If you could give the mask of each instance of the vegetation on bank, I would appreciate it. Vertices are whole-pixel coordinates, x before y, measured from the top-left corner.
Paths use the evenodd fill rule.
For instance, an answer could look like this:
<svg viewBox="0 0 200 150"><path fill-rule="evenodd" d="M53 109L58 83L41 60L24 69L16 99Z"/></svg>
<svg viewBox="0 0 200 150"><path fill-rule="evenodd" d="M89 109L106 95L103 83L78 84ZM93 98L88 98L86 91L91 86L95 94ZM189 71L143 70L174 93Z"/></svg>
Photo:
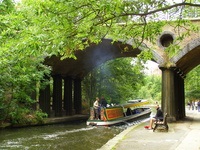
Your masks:
<svg viewBox="0 0 200 150"><path fill-rule="evenodd" d="M200 65L199 65L191 71L187 76L185 80L185 91L186 105L189 102L200 100L200 91L199 93L200 89Z"/></svg>
<svg viewBox="0 0 200 150"><path fill-rule="evenodd" d="M178 5L170 4L166 1L154 0L133 1L115 0L94 0L44 0L23 0L16 4L11 0L0 0L0 7L0 64L0 123L5 121L14 124L25 124L41 122L47 115L37 108L37 101L32 96L35 91L43 88L50 82L45 80L45 77L50 77L51 67L44 65L44 59L53 55L62 56L62 59L68 58L72 58L76 59L74 53L77 50L83 50L91 43L100 43L102 38L107 37L111 38L115 41L123 38L125 42L134 37L136 42L131 46L136 47L140 47L143 40L154 42L156 35L160 34L162 27L167 23L164 21L159 21L158 12L164 13L170 9L171 13L176 12L176 8L186 6L177 17L177 28L183 24L188 24L188 32L190 27L188 22L179 19L183 15L189 11L188 6L194 8L199 6L198 3L192 2L187 3L183 2ZM142 66L138 65L133 66L130 59L116 60L107 63L93 71L84 79L83 98L91 103L93 99L96 95L105 95L109 102L116 103L129 99L146 95L144 98L160 99L159 91L161 86L159 85L160 79L145 76L140 70ZM147 49L140 58L145 61L152 58L151 52ZM186 35L181 35L179 39L183 38ZM198 10L193 13L199 15ZM155 89L158 93L153 92ZM82 42L84 38L86 42Z"/></svg>

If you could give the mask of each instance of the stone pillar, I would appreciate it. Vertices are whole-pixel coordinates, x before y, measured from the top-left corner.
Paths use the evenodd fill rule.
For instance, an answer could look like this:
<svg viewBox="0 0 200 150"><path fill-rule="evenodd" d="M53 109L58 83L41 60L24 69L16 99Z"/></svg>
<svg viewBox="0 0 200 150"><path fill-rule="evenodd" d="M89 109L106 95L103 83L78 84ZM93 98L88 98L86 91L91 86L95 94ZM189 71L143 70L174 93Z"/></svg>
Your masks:
<svg viewBox="0 0 200 150"><path fill-rule="evenodd" d="M176 73L176 70L174 73L174 95L175 99L174 100L174 104L172 105L175 105L175 114L176 120L179 120L181 112L181 107L182 99L180 97L180 85L179 81L180 77L179 74Z"/></svg>
<svg viewBox="0 0 200 150"><path fill-rule="evenodd" d="M72 78L69 77L65 77L64 80L64 108L66 112L66 115L70 115L74 114L71 112L73 112L72 93Z"/></svg>
<svg viewBox="0 0 200 150"><path fill-rule="evenodd" d="M175 99L176 99L178 103L176 103L177 107L176 109L177 111L177 120L182 119L185 117L185 100L184 85L184 78L183 74L180 69L176 69L175 76L176 77L175 84Z"/></svg>
<svg viewBox="0 0 200 150"><path fill-rule="evenodd" d="M58 117L62 116L62 77L59 75L54 75L53 78L53 105L54 105L53 107L55 112L55 116Z"/></svg>
<svg viewBox="0 0 200 150"><path fill-rule="evenodd" d="M181 114L180 115L180 119L181 119L185 118L186 114L185 109L185 94L184 81L184 77L180 77L179 80L180 89L179 87L180 92L179 90L181 102L180 105L180 110Z"/></svg>
<svg viewBox="0 0 200 150"><path fill-rule="evenodd" d="M82 110L82 106L81 95L81 79L75 79L74 82L74 105L75 113L77 114L81 114Z"/></svg>
<svg viewBox="0 0 200 150"><path fill-rule="evenodd" d="M50 86L48 83L44 89L42 88L40 89L39 94L39 106L42 111L48 114L49 117L50 115Z"/></svg>
<svg viewBox="0 0 200 150"><path fill-rule="evenodd" d="M162 71L162 106L161 106L164 113L168 113L168 121L176 121L176 110L175 97L174 80L174 69L176 68L171 67L173 68L160 68Z"/></svg>
<svg viewBox="0 0 200 150"><path fill-rule="evenodd" d="M185 79L183 77L182 82L182 91L181 95L182 93L183 104L182 105L184 106L181 106L185 109L183 109L184 111L183 112L183 116L181 117L185 118L186 116L185 103L185 82L184 81Z"/></svg>

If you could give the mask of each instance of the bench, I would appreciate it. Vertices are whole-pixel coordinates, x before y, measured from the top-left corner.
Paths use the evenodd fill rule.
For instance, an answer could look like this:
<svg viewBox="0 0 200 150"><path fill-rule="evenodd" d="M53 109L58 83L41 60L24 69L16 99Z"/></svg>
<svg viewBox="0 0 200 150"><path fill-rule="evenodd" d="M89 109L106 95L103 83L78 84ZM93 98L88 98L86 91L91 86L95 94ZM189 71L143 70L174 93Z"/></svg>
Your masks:
<svg viewBox="0 0 200 150"><path fill-rule="evenodd" d="M156 129L160 129L160 130L168 132L169 126L168 128L167 119L167 112L164 117L163 121L156 120L154 123L155 127L154 126L153 133Z"/></svg>

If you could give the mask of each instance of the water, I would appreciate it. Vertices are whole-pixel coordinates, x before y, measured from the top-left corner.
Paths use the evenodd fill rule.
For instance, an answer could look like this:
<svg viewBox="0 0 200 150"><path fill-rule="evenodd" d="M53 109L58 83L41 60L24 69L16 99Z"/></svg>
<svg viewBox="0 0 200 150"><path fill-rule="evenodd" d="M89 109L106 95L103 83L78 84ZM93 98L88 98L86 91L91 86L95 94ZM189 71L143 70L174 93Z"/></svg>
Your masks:
<svg viewBox="0 0 200 150"><path fill-rule="evenodd" d="M53 150L57 149L62 150L95 150L101 147L108 141L128 127L137 124L143 120L140 120L120 126L102 127L86 126L85 122L77 122L70 124L58 124L54 125L42 126L23 128L8 129L0 130L0 150Z"/></svg>

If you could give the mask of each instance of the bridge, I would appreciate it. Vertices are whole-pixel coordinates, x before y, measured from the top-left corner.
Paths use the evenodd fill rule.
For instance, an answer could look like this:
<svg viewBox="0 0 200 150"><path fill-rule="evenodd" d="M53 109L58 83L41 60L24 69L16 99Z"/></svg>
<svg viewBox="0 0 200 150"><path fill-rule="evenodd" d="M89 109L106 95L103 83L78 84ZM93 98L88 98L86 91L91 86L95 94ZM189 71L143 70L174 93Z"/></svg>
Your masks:
<svg viewBox="0 0 200 150"><path fill-rule="evenodd" d="M52 99L51 101L50 86L49 84L44 90L40 90L39 103L39 107L45 112L50 115L51 107L55 110L54 115L58 117L63 115L61 110L65 110L65 115L80 114L82 109L81 88L81 82L84 77L93 69L99 65L113 59L123 57L135 57L146 49L144 47L132 48L131 43L124 43L119 40L119 41L112 43L112 39L108 39L104 38L101 43L97 44L92 44L83 51L77 51L75 54L77 59L68 58L63 60L56 56L51 56L53 57L45 59L45 64L51 66L52 68L53 90ZM200 34L196 32L191 31L191 34L185 37L180 43L176 44L179 45L178 53L171 57L168 56L165 49L169 44L174 42L179 33L175 31L173 27L169 26L164 26L162 34L157 37L157 41L154 42L158 44L153 44L147 41L144 41L144 45L148 46L153 52L153 61L157 62L162 72L162 98L161 103L163 111L169 114L169 120L174 121L184 118L186 116L185 109L185 97L184 80L189 72L193 69L200 64ZM190 21L197 26L199 23L200 19L194 19ZM178 30L185 33L185 28L183 27ZM63 83L64 81L64 90L62 90ZM64 99L62 101L62 95L64 95Z"/></svg>

